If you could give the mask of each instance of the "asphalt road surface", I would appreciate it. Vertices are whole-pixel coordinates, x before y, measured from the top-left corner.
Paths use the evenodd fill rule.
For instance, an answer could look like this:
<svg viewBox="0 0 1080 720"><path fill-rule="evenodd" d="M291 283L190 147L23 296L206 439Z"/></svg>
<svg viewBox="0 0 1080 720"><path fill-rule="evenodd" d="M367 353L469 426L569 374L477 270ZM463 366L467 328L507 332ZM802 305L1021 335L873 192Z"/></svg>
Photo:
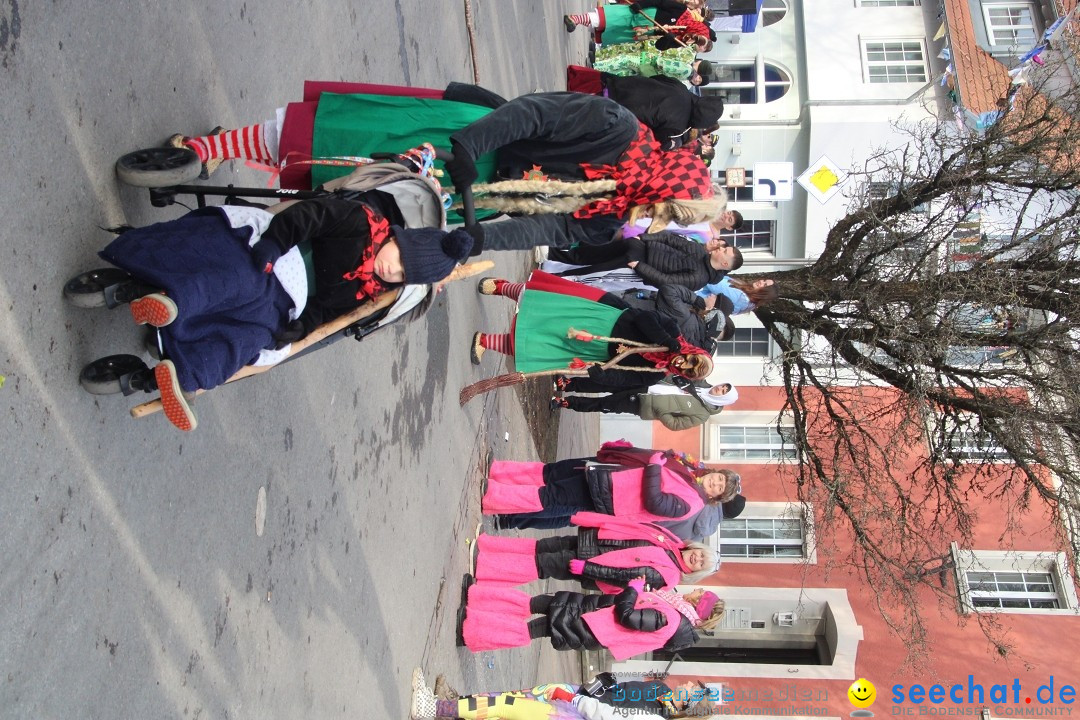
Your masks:
<svg viewBox="0 0 1080 720"><path fill-rule="evenodd" d="M394 326L357 343L344 342L258 378L210 393L196 402L200 428L185 436L159 416L137 421L127 416L136 398L90 396L79 389L76 376L83 364L109 353L139 352L140 339L126 311L84 310L64 304L60 290L66 278L102 263L95 256L110 236L99 228L124 223L139 226L179 216L184 208L152 208L144 191L117 185L112 164L121 153L160 142L174 131L193 134L260 121L299 96L303 79L352 80L434 87L474 77L503 96L563 87L563 67L586 56L586 33L565 34L560 16L579 7L570 0L473 0L476 58L471 52L463 0L369 0L362 2L140 1L0 0L0 110L5 148L0 185L0 412L0 718L248 718L407 717L409 673L417 663L480 690L531 682L539 658L537 649L475 656L454 647L454 610L479 510L478 481L487 455L530 460L537 455L514 393L505 391L459 409L459 387L500 370L491 360L480 371L469 366L467 342L474 328L505 329L513 306L497 298L481 302L470 281L447 289L424 321ZM266 177L233 161L214 174L213 184L264 185ZM532 258L507 252L496 258L499 272L522 278Z"/></svg>

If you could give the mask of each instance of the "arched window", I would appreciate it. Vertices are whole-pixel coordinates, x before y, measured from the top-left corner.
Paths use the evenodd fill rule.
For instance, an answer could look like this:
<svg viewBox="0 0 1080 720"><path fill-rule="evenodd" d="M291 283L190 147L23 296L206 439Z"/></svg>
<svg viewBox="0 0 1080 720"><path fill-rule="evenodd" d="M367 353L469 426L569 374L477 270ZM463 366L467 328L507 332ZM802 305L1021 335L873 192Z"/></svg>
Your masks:
<svg viewBox="0 0 1080 720"><path fill-rule="evenodd" d="M761 55L753 60L713 61L713 70L716 81L702 87L702 95L723 97L725 105L763 104L779 99L785 95L791 87L792 81L790 74L777 66L764 61Z"/></svg>
<svg viewBox="0 0 1080 720"><path fill-rule="evenodd" d="M761 12L761 23L764 28L780 21L786 16L788 9L786 0L765 0Z"/></svg>

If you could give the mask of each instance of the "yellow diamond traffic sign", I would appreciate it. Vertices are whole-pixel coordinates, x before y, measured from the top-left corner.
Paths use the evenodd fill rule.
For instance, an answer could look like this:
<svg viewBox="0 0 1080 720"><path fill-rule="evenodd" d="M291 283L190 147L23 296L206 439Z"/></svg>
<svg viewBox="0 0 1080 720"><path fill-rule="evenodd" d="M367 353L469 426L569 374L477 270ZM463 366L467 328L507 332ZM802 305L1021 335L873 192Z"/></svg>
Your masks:
<svg viewBox="0 0 1080 720"><path fill-rule="evenodd" d="M845 173L827 157L823 155L820 159L810 165L805 172L796 179L799 184L821 203L825 203L837 193L844 180Z"/></svg>

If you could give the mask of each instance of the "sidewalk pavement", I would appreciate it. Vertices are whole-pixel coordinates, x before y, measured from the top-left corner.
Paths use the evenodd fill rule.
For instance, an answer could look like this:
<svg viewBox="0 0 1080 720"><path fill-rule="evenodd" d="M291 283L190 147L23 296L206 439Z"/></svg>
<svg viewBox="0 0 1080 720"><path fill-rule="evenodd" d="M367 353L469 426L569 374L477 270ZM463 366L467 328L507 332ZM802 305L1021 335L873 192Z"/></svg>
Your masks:
<svg viewBox="0 0 1080 720"><path fill-rule="evenodd" d="M472 452L472 473L465 481L461 503L455 510L447 510L456 517L454 545L440 554L445 559L440 571L443 585L423 656L417 660L431 684L438 673L444 673L449 683L461 693L466 694L522 689L549 682L582 683L581 653L555 651L547 641L535 641L527 647L475 653L456 645L457 612L461 601L461 577L468 571L473 538L478 522L487 533L493 531L491 521L480 516L480 490L489 455L499 459L536 460L537 453L519 401L512 391L500 390L475 401L484 403L481 423ZM597 415L562 410L559 417L558 458L591 456L599 444L599 420ZM565 582L545 581L527 586L526 591L536 594L573 587ZM529 531L501 530L500 534L531 536L573 532L573 528L554 531ZM509 305L492 304L492 314L509 312ZM488 374L506 371L485 367Z"/></svg>
<svg viewBox="0 0 1080 720"><path fill-rule="evenodd" d="M592 456L599 446L599 415L594 413L580 413L562 409L560 417L558 448L558 455L560 459ZM548 641L540 644L540 650L535 677L538 682L558 681L580 683L590 680L598 669L583 668L583 654L578 652L555 651ZM549 583L553 587L557 585L565 587L566 583Z"/></svg>

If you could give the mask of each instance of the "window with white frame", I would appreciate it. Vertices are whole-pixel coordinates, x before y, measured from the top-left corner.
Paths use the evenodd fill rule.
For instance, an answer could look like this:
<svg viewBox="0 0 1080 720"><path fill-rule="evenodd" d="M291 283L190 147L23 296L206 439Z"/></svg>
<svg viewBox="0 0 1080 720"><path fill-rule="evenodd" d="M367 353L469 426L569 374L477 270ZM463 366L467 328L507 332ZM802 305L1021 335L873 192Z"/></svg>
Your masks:
<svg viewBox="0 0 1080 720"><path fill-rule="evenodd" d="M882 83L914 83L927 81L928 72L922 40L917 39L887 39L883 40L863 40L863 54L865 70L864 80L873 84Z"/></svg>
<svg viewBox="0 0 1080 720"><path fill-rule="evenodd" d="M755 463L775 461L797 461L800 456L794 442L793 428L785 426L777 427L775 420L758 424L709 424L708 453L709 461L717 463Z"/></svg>
<svg viewBox="0 0 1080 720"><path fill-rule="evenodd" d="M718 357L769 357L770 340L768 332L765 328L749 327L736 328L735 333L731 340L718 343L714 356Z"/></svg>
<svg viewBox="0 0 1080 720"><path fill-rule="evenodd" d="M960 550L954 543L951 548L961 605L966 612L1000 612L1042 614L1077 613L1078 605L1073 580L1064 554L1057 552Z"/></svg>
<svg viewBox="0 0 1080 720"><path fill-rule="evenodd" d="M754 250L771 251L774 238L775 220L744 220L743 225L737 230L721 231L718 236L723 238L728 244L738 248L742 251Z"/></svg>
<svg viewBox="0 0 1080 720"><path fill-rule="evenodd" d="M931 428L930 437L932 447L944 442L946 448L936 448L943 450L945 456L964 463L971 462L987 463L1012 461L1006 450L996 443L990 434L978 427L978 421L974 419L972 423L959 426L953 418L939 418L937 423L944 423Z"/></svg>
<svg viewBox="0 0 1080 720"><path fill-rule="evenodd" d="M1012 0L1005 2L983 2L982 8L989 38L992 45L1025 50L1036 45L1041 29L1037 23L1037 14L1034 2Z"/></svg>
<svg viewBox="0 0 1080 720"><path fill-rule="evenodd" d="M713 61L713 75L716 79L707 85L701 87L702 96L721 97L726 105L763 104L782 98L792 87L792 74L777 65L765 61L763 56L759 55L755 59Z"/></svg>
<svg viewBox="0 0 1080 720"><path fill-rule="evenodd" d="M724 519L718 531L713 537L714 547L724 562L799 562L805 560L813 562L816 558L813 548L813 514L810 506L796 503L778 502L747 502L744 511L738 518Z"/></svg>

